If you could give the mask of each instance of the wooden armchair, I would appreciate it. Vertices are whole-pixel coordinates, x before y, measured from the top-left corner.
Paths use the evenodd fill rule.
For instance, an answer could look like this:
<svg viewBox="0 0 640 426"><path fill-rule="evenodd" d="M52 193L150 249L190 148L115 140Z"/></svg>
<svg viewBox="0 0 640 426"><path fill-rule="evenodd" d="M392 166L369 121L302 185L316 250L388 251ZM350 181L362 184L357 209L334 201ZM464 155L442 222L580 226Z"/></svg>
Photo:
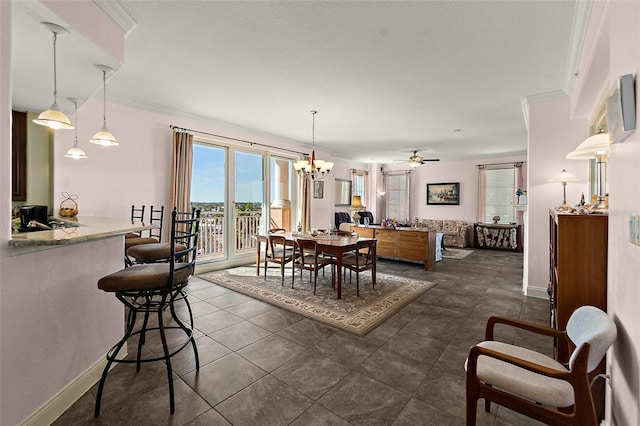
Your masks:
<svg viewBox="0 0 640 426"><path fill-rule="evenodd" d="M478 399L485 398L485 410L489 413L491 401L547 424L560 425L598 425L589 383L595 375L594 371L616 338L616 326L612 319L604 312L594 306L582 306L574 311L567 324L567 331L559 331L551 328L504 317L491 317L488 321L486 331L486 341L480 343L471 349L466 365L467 374L466 411L467 425L475 425ZM565 341L575 348L566 365L538 352L493 340L493 331L496 324L504 324Z"/></svg>

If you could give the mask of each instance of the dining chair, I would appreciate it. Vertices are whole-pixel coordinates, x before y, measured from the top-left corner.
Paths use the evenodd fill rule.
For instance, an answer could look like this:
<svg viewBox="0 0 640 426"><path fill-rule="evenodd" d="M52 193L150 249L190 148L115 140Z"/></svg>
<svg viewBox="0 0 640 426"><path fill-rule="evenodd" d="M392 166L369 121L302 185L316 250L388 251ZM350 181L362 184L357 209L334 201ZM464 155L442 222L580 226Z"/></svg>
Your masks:
<svg viewBox="0 0 640 426"><path fill-rule="evenodd" d="M174 381L171 358L190 345L193 347L196 370L199 370L199 359L196 342L194 338L193 315L185 289L194 273L196 260L200 210L193 210L186 214L179 213L174 209L172 213L171 227L170 256L168 262L164 263L134 265L98 279L98 288L109 293L114 293L116 297L127 309L126 329L122 338L106 354L107 361L100 379L97 391L94 415L98 417L100 413L102 397L107 377L113 363L121 363L136 364L136 372L140 372L141 364L158 361L162 361L166 368L169 391L169 401L171 415L175 410L174 392L173 385ZM149 355L142 353L143 344L159 334L162 346L162 353L156 354L148 351ZM137 339L137 350L135 356L117 357L125 344L134 344ZM186 306L188 314L188 322L178 317L174 304L178 301ZM176 342L177 334L172 333L171 349L167 341L166 330L175 330L185 336L181 342ZM171 312L169 321L162 315L167 309ZM157 314L157 323L149 320L150 314ZM137 324L138 314L143 314L142 325Z"/></svg>
<svg viewBox="0 0 640 426"><path fill-rule="evenodd" d="M302 280L303 270L308 270L310 282L313 273L314 296L316 294L317 278L318 272L321 268L324 272L324 268L329 265L333 265L333 262L330 258L320 256L320 252L316 241L308 239L297 239L294 243L292 271L292 288L294 288L295 274L296 269L300 269L300 276ZM333 266L332 267L332 288L334 285Z"/></svg>
<svg viewBox="0 0 640 426"><path fill-rule="evenodd" d="M374 268L375 264L375 248L376 240L364 240L362 241L358 241L356 245L356 249L353 255L343 257L342 265L345 269L350 271L350 283L351 281L351 272L356 273L356 293L359 297L359 277L360 273ZM376 279L375 274L372 273L372 288L375 288Z"/></svg>
<svg viewBox="0 0 640 426"><path fill-rule="evenodd" d="M285 265L293 260L293 251L287 246L285 237L283 235L273 234L268 235L266 254L264 260L264 279L266 280L267 275L268 263L275 263L280 265L281 284L284 286L284 269Z"/></svg>
<svg viewBox="0 0 640 426"><path fill-rule="evenodd" d="M466 363L466 425L475 425L478 399L485 399L485 411L490 412L490 406L492 402L547 424L564 425L596 426L598 422L591 393L590 385L597 376L595 371L616 337L616 324L604 311L592 306L582 306L575 310L569 318L565 331L505 317L489 317L486 328L486 340L472 347ZM500 324L555 338L559 344L570 344L574 349L567 363L562 363L546 355L521 347L494 340L494 327Z"/></svg>

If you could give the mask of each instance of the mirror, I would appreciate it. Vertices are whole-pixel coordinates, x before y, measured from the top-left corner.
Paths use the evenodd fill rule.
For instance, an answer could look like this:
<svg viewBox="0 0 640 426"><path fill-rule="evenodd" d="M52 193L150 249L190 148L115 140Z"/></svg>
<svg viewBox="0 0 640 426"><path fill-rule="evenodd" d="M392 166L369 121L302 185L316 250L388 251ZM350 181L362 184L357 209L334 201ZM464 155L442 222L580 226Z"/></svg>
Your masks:
<svg viewBox="0 0 640 426"><path fill-rule="evenodd" d="M335 179L335 206L350 206L351 204L352 183L351 180L339 179Z"/></svg>

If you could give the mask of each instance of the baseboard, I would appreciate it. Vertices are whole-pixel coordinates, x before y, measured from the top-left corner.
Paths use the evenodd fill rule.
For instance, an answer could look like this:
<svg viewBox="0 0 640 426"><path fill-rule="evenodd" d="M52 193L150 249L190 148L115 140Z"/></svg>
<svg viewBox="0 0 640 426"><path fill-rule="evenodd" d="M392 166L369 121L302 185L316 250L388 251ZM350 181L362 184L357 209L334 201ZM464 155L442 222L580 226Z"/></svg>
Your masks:
<svg viewBox="0 0 640 426"><path fill-rule="evenodd" d="M102 373L107 361L105 357L101 357L101 359L97 361L83 373L61 390L32 414L22 421L21 425L26 426L31 426L50 425L89 390L93 386L99 381ZM128 353L126 343L123 347L124 353Z"/></svg>
<svg viewBox="0 0 640 426"><path fill-rule="evenodd" d="M547 292L547 288L545 287L537 287L527 286L526 295L528 296L546 299L549 299L549 296Z"/></svg>

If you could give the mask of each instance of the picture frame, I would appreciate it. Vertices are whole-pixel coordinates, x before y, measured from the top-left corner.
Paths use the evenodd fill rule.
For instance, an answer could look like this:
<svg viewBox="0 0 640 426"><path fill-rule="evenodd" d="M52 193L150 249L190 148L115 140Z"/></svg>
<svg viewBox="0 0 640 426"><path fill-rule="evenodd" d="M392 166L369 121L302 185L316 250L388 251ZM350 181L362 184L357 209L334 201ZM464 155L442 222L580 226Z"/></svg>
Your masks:
<svg viewBox="0 0 640 426"><path fill-rule="evenodd" d="M314 181L314 195L313 195L315 199L323 199L324 195L324 181Z"/></svg>
<svg viewBox="0 0 640 426"><path fill-rule="evenodd" d="M460 205L460 182L455 182L453 183L427 183L426 190L426 205Z"/></svg>
<svg viewBox="0 0 640 426"><path fill-rule="evenodd" d="M335 206L351 206L352 180L341 179L335 178Z"/></svg>

